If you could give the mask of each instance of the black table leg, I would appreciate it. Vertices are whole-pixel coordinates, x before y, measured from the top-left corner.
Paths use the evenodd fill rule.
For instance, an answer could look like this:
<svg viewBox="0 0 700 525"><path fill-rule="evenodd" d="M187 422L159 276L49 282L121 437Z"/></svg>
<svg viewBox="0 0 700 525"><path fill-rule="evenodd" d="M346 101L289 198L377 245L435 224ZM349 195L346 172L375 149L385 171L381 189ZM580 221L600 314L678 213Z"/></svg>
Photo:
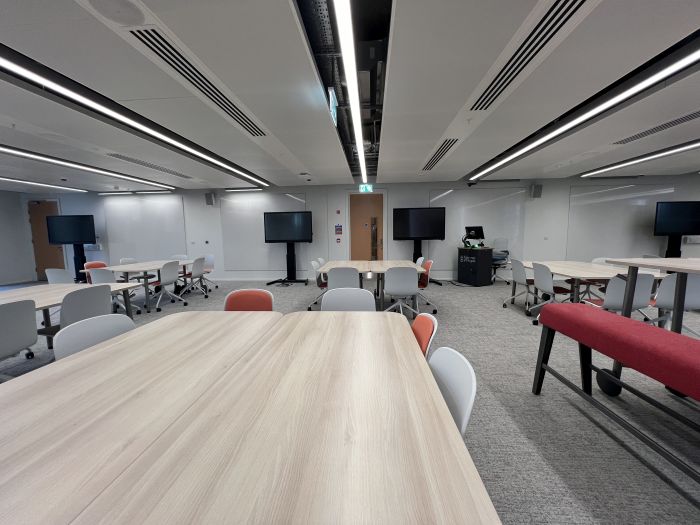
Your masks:
<svg viewBox="0 0 700 525"><path fill-rule="evenodd" d="M49 329L52 325L51 326L50 308L46 308L42 310L44 325L44 329ZM53 349L53 336L47 335L47 345L48 349Z"/></svg>
<svg viewBox="0 0 700 525"><path fill-rule="evenodd" d="M676 280L671 327L671 330L677 333L681 333L684 314L684 309L687 283L688 273L676 273Z"/></svg>
<svg viewBox="0 0 700 525"><path fill-rule="evenodd" d="M133 315L131 303L129 294L130 290L129 290L124 289L122 293L123 296L126 313L127 314L129 318L133 319Z"/></svg>

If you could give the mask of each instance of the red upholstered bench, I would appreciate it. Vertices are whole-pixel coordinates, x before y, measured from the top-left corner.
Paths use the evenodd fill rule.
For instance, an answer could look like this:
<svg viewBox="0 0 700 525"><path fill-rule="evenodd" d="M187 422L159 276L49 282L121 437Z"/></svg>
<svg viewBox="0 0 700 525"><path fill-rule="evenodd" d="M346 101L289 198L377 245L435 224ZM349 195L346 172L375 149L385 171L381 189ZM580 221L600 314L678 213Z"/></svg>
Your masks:
<svg viewBox="0 0 700 525"><path fill-rule="evenodd" d="M700 472L680 459L648 436L592 397L592 370L603 374L610 380L699 432L700 425L636 390L608 372L591 365L591 349L595 350L663 384L696 400L700 400L700 341L600 309L580 303L572 304L548 304L543 307L539 317L542 331L538 358L532 390L535 395L540 395L545 374L549 372L619 424L634 434L700 483ZM547 364L556 332L560 332L579 343L579 351L582 388L578 387Z"/></svg>

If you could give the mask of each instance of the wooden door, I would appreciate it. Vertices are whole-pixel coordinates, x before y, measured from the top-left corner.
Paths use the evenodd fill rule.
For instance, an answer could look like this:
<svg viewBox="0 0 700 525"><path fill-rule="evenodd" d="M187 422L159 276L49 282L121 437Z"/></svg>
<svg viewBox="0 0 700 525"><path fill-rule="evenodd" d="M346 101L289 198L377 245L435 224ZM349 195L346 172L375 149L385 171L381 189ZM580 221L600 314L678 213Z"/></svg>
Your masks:
<svg viewBox="0 0 700 525"><path fill-rule="evenodd" d="M351 251L350 256L352 260L383 260L383 194L350 194L350 217Z"/></svg>
<svg viewBox="0 0 700 525"><path fill-rule="evenodd" d="M46 280L45 270L48 268L65 268L63 246L49 244L46 217L53 215L59 215L58 205L57 201L29 201L28 205L29 219L31 227L33 245L37 277L41 282Z"/></svg>

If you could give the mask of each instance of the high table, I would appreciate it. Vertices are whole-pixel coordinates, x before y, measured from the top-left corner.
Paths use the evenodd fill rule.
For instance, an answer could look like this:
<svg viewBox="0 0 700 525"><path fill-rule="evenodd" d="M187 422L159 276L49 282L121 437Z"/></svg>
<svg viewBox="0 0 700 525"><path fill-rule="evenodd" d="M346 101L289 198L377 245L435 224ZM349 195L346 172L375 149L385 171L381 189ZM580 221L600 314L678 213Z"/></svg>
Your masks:
<svg viewBox="0 0 700 525"><path fill-rule="evenodd" d="M64 298L68 293L88 287L93 286L88 284L45 284L18 288L2 292L0 292L0 304L25 300L31 300L35 302L35 307L37 311L41 310L43 315L44 327L47 328L51 327L50 307L60 306ZM122 294L127 315L133 319L133 315L129 293L132 290L141 286L136 283L109 283L112 295ZM52 348L52 337L47 335L48 347Z"/></svg>
<svg viewBox="0 0 700 525"><path fill-rule="evenodd" d="M343 312L302 312L281 317L275 313L196 312L171 315L0 386L0 523L203 523L226 522L290 523L499 523L497 514L405 318L395 313Z"/></svg>
<svg viewBox="0 0 700 525"><path fill-rule="evenodd" d="M398 267L408 267L415 268L419 274L425 273L426 270L421 266L409 260L376 260L372 261L368 260L333 260L326 263L319 269L320 273L328 273L331 269L339 267L351 267L357 269L360 275L360 286L362 286L362 276L366 273L377 273L377 290L379 298L380 309L384 309L384 275L389 268Z"/></svg>
<svg viewBox="0 0 700 525"><path fill-rule="evenodd" d="M172 260L158 260L108 266L101 269L104 269L123 274L125 282L129 280L129 274L141 274L142 285L144 289L144 307L147 313L150 313L149 290L149 285L148 280L150 272L159 272L165 264L172 261ZM183 269L183 274L186 274L186 270L187 266L193 264L194 260L179 260L179 264Z"/></svg>

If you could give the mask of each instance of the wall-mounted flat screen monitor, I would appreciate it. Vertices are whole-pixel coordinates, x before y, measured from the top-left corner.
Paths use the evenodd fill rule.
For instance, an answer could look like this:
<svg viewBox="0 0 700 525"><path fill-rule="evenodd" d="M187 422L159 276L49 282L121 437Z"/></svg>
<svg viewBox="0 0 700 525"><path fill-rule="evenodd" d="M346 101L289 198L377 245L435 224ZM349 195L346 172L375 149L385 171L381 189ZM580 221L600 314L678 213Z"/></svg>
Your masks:
<svg viewBox="0 0 700 525"><path fill-rule="evenodd" d="M675 202L657 202L654 230L654 235L658 236L679 235L700 235L700 201L679 201Z"/></svg>
<svg viewBox="0 0 700 525"><path fill-rule="evenodd" d="M393 236L394 240L445 240L445 207L436 207L434 208L393 208Z"/></svg>
<svg viewBox="0 0 700 525"><path fill-rule="evenodd" d="M264 212L265 243L281 243L312 242L312 212L308 211L299 211L297 212Z"/></svg>
<svg viewBox="0 0 700 525"><path fill-rule="evenodd" d="M57 245L70 244L94 244L96 240L94 224L94 219L92 215L59 215L59 216L46 216L49 243Z"/></svg>

